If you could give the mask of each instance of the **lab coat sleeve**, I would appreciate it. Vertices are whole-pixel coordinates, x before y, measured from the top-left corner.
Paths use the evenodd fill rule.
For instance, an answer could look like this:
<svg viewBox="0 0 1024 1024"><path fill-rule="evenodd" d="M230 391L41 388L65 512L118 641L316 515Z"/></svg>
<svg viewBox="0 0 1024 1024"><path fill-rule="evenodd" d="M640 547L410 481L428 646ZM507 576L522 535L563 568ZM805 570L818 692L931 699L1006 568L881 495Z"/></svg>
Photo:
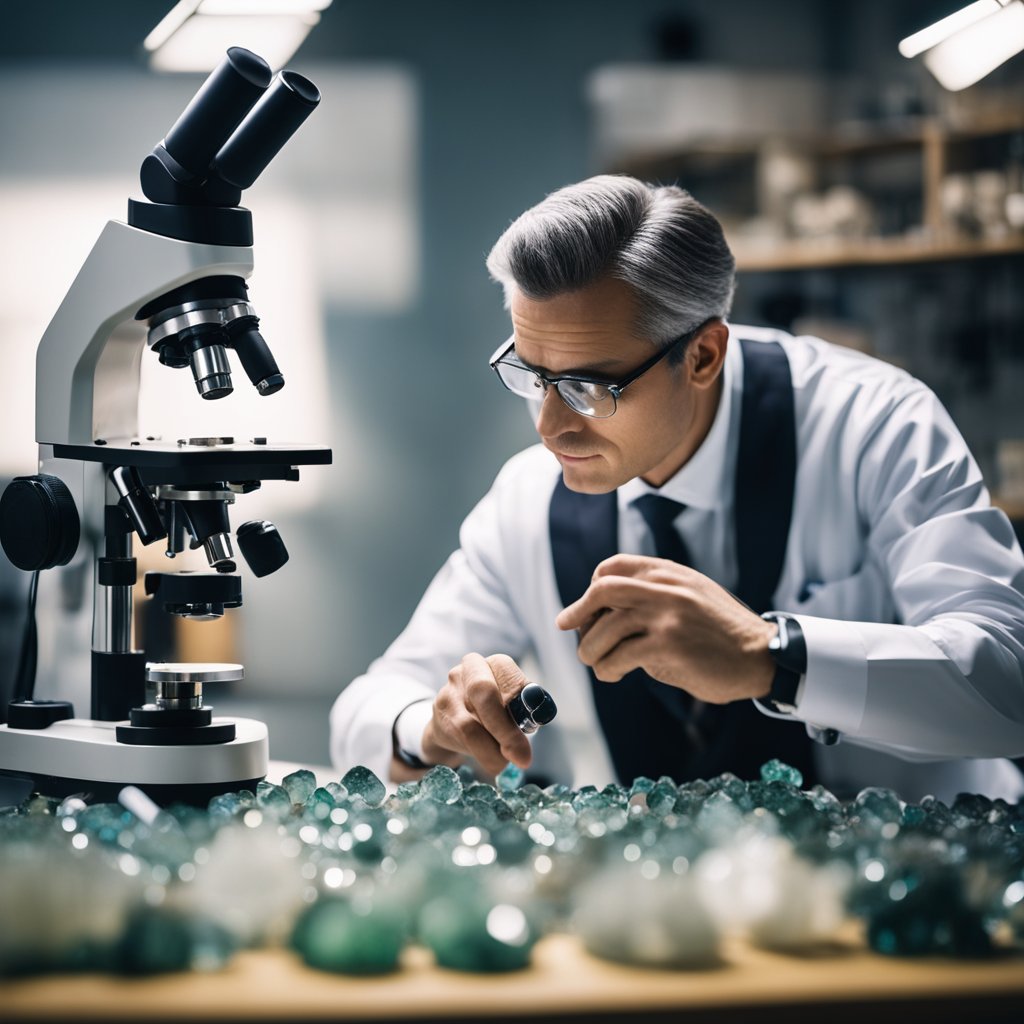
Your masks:
<svg viewBox="0 0 1024 1024"><path fill-rule="evenodd" d="M1024 752L1024 559L1006 515L991 506L980 473L955 425L933 394L922 385L878 412L865 438L857 463L857 506L867 534L867 557L883 568L894 598L899 624L850 622L796 615L806 638L809 665L799 693L796 717L816 726L838 729L847 740L913 760L965 757L1014 757Z"/></svg>
<svg viewBox="0 0 1024 1024"><path fill-rule="evenodd" d="M460 544L431 582L406 628L379 659L342 691L331 711L331 755L333 764L342 770L361 763L385 780L389 777L392 754L392 727L401 710L418 700L432 700L446 680L449 672L467 653L476 652L486 656L502 652L518 660L528 645L527 633L516 614L508 595L503 522L503 479L502 474L461 526Z"/></svg>

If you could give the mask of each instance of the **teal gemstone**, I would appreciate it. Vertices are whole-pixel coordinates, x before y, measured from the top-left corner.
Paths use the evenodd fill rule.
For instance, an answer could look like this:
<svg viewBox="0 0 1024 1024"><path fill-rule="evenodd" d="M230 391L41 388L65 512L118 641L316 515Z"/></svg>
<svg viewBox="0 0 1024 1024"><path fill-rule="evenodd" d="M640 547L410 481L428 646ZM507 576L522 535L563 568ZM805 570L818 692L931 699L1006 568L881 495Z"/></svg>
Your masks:
<svg viewBox="0 0 1024 1024"><path fill-rule="evenodd" d="M419 789L421 795L430 797L442 803L451 804L459 800L463 793L463 784L459 775L450 767L439 765L431 768L420 780Z"/></svg>
<svg viewBox="0 0 1024 1024"><path fill-rule="evenodd" d="M427 901L420 911L417 930L420 941L432 951L439 966L456 970L489 973L519 970L529 965L532 949L538 938L537 930L521 907L486 899L482 893L468 899L464 893L441 894Z"/></svg>
<svg viewBox="0 0 1024 1024"><path fill-rule="evenodd" d="M854 814L867 824L876 827L880 824L901 822L903 809L901 802L893 791L881 788L871 787L861 791L854 800L851 810Z"/></svg>
<svg viewBox="0 0 1024 1024"><path fill-rule="evenodd" d="M120 939L113 952L113 968L124 974L140 975L188 970L192 962L192 936L188 919L175 913L155 908L144 908L133 913L128 919Z"/></svg>
<svg viewBox="0 0 1024 1024"><path fill-rule="evenodd" d="M306 769L300 769L284 777L282 785L289 795L293 804L304 805L309 799L317 787L316 778L313 772Z"/></svg>
<svg viewBox="0 0 1024 1024"><path fill-rule="evenodd" d="M355 908L351 902L336 899L324 899L308 909L297 921L290 943L307 965L320 970L353 975L374 975L392 972L397 968L399 957L406 941L406 926L401 916L389 910L372 905Z"/></svg>
<svg viewBox="0 0 1024 1024"><path fill-rule="evenodd" d="M648 794L655 784L654 780L643 776L639 776L634 780L630 789L630 797L640 794Z"/></svg>
<svg viewBox="0 0 1024 1024"><path fill-rule="evenodd" d="M261 809L277 819L282 820L292 814L293 804L288 791L281 787L265 781L260 781L257 787L257 804Z"/></svg>
<svg viewBox="0 0 1024 1024"><path fill-rule="evenodd" d="M349 795L360 797L369 807L378 807L384 799L386 794L385 786L373 772L363 766L355 766L349 770L341 780L341 785L345 787Z"/></svg>
<svg viewBox="0 0 1024 1024"><path fill-rule="evenodd" d="M903 809L901 820L903 825L913 827L922 825L927 820L927 813L924 808L918 805L911 804L907 804Z"/></svg>
<svg viewBox="0 0 1024 1024"><path fill-rule="evenodd" d="M799 788L803 786L803 776L799 770L777 759L772 759L762 765L760 771L761 779L765 782L781 782Z"/></svg>
<svg viewBox="0 0 1024 1024"><path fill-rule="evenodd" d="M311 816L318 821L326 820L332 811L338 804L328 789L324 787L317 787L306 802L305 808L307 816Z"/></svg>
<svg viewBox="0 0 1024 1024"><path fill-rule="evenodd" d="M243 806L236 793L228 793L213 797L208 804L208 813L212 819L225 819L232 818Z"/></svg>
<svg viewBox="0 0 1024 1024"><path fill-rule="evenodd" d="M496 786L499 791L505 793L510 793L518 789L522 784L525 777L525 772L520 768L511 762L509 762L496 778Z"/></svg>
<svg viewBox="0 0 1024 1024"><path fill-rule="evenodd" d="M657 816L663 817L673 811L679 794L676 785L671 780L663 779L657 782L646 794L648 809Z"/></svg>

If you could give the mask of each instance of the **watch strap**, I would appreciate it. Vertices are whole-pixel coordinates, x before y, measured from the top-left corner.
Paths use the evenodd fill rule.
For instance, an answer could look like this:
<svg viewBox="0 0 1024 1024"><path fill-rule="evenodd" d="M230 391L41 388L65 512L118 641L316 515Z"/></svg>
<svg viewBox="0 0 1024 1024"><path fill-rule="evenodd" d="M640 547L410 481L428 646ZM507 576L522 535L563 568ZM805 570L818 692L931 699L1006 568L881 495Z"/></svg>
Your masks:
<svg viewBox="0 0 1024 1024"><path fill-rule="evenodd" d="M425 769L432 766L423 760L419 753L418 744L416 749L410 749L414 745L410 741L415 733L420 733L422 728L419 722L402 723L402 719L409 710L421 704L433 704L428 698L422 698L412 702L404 707L395 718L392 729L393 754L400 762L413 769ZM402 733L406 733L406 743L402 741Z"/></svg>
<svg viewBox="0 0 1024 1024"><path fill-rule="evenodd" d="M799 622L793 617L778 613L765 613L761 618L777 623L778 634L769 643L769 651L776 664L776 670L767 699L780 712L791 714L796 711L797 695L802 677L806 674L807 662L806 644Z"/></svg>

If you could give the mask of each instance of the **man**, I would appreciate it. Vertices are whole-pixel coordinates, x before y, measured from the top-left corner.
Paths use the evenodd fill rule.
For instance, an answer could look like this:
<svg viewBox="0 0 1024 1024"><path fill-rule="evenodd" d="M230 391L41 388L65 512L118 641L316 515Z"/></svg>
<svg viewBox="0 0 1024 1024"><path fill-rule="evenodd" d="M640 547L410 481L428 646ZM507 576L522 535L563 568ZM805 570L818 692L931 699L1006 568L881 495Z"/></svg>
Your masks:
<svg viewBox="0 0 1024 1024"><path fill-rule="evenodd" d="M540 444L511 458L461 529L460 546L431 584L407 628L386 653L341 693L332 712L332 758L340 767L360 762L395 780L416 776L427 765L474 761L489 776L511 761L545 779L575 786L666 774L680 780L731 771L748 778L772 755L800 766L805 776L847 791L863 784L890 784L908 798L970 790L1017 800L1024 792L1021 772L1007 759L1024 753L1024 559L1005 515L991 507L978 468L946 412L927 388L899 369L819 340L727 324L734 286L734 262L716 219L682 189L653 187L627 177L602 176L562 189L517 219L494 246L487 267L504 289L514 333L491 360L504 387L531 400ZM558 703L559 717L530 742L512 724L504 706L527 680L522 661Z"/></svg>

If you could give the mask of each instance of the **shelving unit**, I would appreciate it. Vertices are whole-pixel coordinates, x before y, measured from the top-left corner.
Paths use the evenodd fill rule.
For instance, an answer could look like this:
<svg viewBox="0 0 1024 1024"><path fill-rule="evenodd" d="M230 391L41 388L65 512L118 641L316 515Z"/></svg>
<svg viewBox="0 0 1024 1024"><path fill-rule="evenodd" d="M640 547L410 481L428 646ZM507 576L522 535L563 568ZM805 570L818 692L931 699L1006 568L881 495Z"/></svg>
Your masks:
<svg viewBox="0 0 1024 1024"><path fill-rule="evenodd" d="M824 242L815 241L783 240L776 244L752 243L739 240L731 244L740 271L777 271L856 266L878 266L971 259L985 257L1024 254L1024 234L1000 240L967 239L938 242L900 238L853 239Z"/></svg>
<svg viewBox="0 0 1024 1024"><path fill-rule="evenodd" d="M960 146L1024 132L1024 114L1008 113L1000 117L986 116L966 125L948 126L934 119L919 119L892 130L869 125L827 136L786 139L788 149L823 170L844 161L848 164L895 157L909 157L919 161L917 192L920 202L920 221L908 233L862 237L815 239L786 237L781 227L777 239L744 237L741 220L757 215L756 178L766 139L696 141L664 151L635 154L619 160L613 169L653 180L679 180L713 208L726 225L739 271L778 271L951 261L1024 254L1024 232L993 238L966 236L949 223L942 206L943 180L957 164ZM700 183L719 194L703 198Z"/></svg>
<svg viewBox="0 0 1024 1024"><path fill-rule="evenodd" d="M823 269L837 272L831 295L840 295L865 327L871 327L871 308L848 297L877 295L877 276L893 268L906 268L908 281L923 279L917 269L936 264L938 273L955 276L962 270L979 283L991 277L1004 281L1024 254L1024 230L990 228L993 221L952 212L946 183L949 175L964 174L972 197L978 171L1006 171L1024 162L1024 110L1007 107L948 124L934 118L907 119L893 125L865 124L837 127L832 133L784 136L766 131L763 136L689 138L686 143L618 154L611 169L649 180L680 183L709 206L722 221L741 275L802 274ZM841 225L831 236L823 223L820 237L793 237L799 228L815 222L791 217L796 196L819 197L836 184L852 186L870 215ZM761 277L746 284L747 294L794 294L802 289L818 295L830 293L828 286L797 275L793 279ZM1004 415L1001 427L989 427L990 420L975 413L970 443L991 454L1000 436L1024 435L1024 419L1017 428ZM1024 501L1003 500L995 492L993 500L1024 533ZM771 160L781 157L791 174L780 193ZM907 368L921 375L931 368L927 361ZM1004 339L1015 334L1005 320L998 325ZM1008 173L1006 183L1024 192L1024 184ZM1009 316L1019 323L1021 303L1015 303ZM920 304L935 301L924 291L914 300ZM948 358L949 334L939 359ZM1001 261L990 269L978 261ZM977 316L974 306L964 316Z"/></svg>

